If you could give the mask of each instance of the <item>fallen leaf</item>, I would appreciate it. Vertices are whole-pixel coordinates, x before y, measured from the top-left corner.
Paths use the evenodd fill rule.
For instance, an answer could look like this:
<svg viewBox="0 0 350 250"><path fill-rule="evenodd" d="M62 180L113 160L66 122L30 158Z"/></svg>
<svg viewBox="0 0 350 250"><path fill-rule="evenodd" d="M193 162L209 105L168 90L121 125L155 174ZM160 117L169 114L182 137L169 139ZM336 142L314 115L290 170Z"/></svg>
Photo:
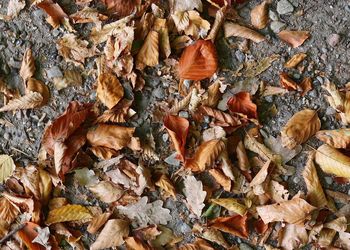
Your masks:
<svg viewBox="0 0 350 250"><path fill-rule="evenodd" d="M70 86L81 86L83 81L81 74L81 73L75 70L66 70L65 72L64 70L64 75L61 77L57 77L53 78L53 82L56 89L59 90L66 88Z"/></svg>
<svg viewBox="0 0 350 250"><path fill-rule="evenodd" d="M150 31L145 40L141 48L136 57L136 68L140 70L143 70L146 66L150 66L151 67L156 66L159 62L159 33L155 31Z"/></svg>
<svg viewBox="0 0 350 250"><path fill-rule="evenodd" d="M224 127L238 127L242 125L241 121L237 118L231 115L220 110L211 108L207 106L201 106L199 109L202 114L212 117L217 121L216 124L217 125Z"/></svg>
<svg viewBox="0 0 350 250"><path fill-rule="evenodd" d="M150 226L139 228L135 230L134 231L133 233L137 238L142 239L146 241L151 241L155 240L155 239L166 231L169 232L169 230L171 231L171 230L167 228L163 226L159 225L150 225ZM172 231L171 233L172 236Z"/></svg>
<svg viewBox="0 0 350 250"><path fill-rule="evenodd" d="M247 156L246 150L242 141L240 141L237 145L236 152L238 163L238 167L243 171L249 171L250 167L250 165L249 160Z"/></svg>
<svg viewBox="0 0 350 250"><path fill-rule="evenodd" d="M210 221L208 224L209 227L231 234L235 236L243 238L247 238L248 236L248 232L247 215L243 216L239 215L234 215L236 216L226 217L219 217L215 219Z"/></svg>
<svg viewBox="0 0 350 250"><path fill-rule="evenodd" d="M231 179L224 174L220 169L215 169L213 168L208 171L210 175L212 175L217 183L222 186L225 191L230 192L231 190L232 182L231 184Z"/></svg>
<svg viewBox="0 0 350 250"><path fill-rule="evenodd" d="M32 51L29 47L25 52L23 56L22 62L20 70L20 75L24 81L34 76L35 70L35 63L34 58L32 54Z"/></svg>
<svg viewBox="0 0 350 250"><path fill-rule="evenodd" d="M317 132L321 128L321 123L317 115L317 111L312 110L308 109L305 109L293 115L287 123L283 128L281 132L282 145L287 148L292 149L297 146L301 144L307 140Z"/></svg>
<svg viewBox="0 0 350 250"><path fill-rule="evenodd" d="M134 250L132 249L143 250L151 250L151 247L149 246L145 243L139 239L135 237L129 237L125 239L126 246L128 250Z"/></svg>
<svg viewBox="0 0 350 250"><path fill-rule="evenodd" d="M224 24L224 28L225 38L233 36L238 37L239 37L251 40L256 43L259 43L265 40L265 37L259 33L251 29L232 22L227 22Z"/></svg>
<svg viewBox="0 0 350 250"><path fill-rule="evenodd" d="M83 168L74 170L74 179L79 185L84 186L91 186L98 183L99 182L98 178L93 170L92 170L85 167Z"/></svg>
<svg viewBox="0 0 350 250"><path fill-rule="evenodd" d="M20 211L18 207L13 205L9 200L4 197L1 197L0 200L0 218L2 222L6 223L7 226L10 226L12 223L17 217Z"/></svg>
<svg viewBox="0 0 350 250"><path fill-rule="evenodd" d="M191 171L196 172L203 172L206 168L211 167L218 157L226 148L225 144L222 140L216 139L204 142L200 145L195 153L194 157L186 160L185 167L191 169Z"/></svg>
<svg viewBox="0 0 350 250"><path fill-rule="evenodd" d="M169 57L171 53L171 49L170 45L168 28L167 23L167 19L157 18L156 19L154 22L154 24L153 29L159 33L159 46L160 52L164 59Z"/></svg>
<svg viewBox="0 0 350 250"><path fill-rule="evenodd" d="M283 41L288 44L292 47L295 48L301 46L309 37L310 36L308 31L296 31L284 30L279 33L278 32L278 37Z"/></svg>
<svg viewBox="0 0 350 250"><path fill-rule="evenodd" d="M164 174L162 174L159 179L155 182L155 185L160 187L162 189L167 193L171 195L175 200L176 198L176 192L175 188L168 177Z"/></svg>
<svg viewBox="0 0 350 250"><path fill-rule="evenodd" d="M45 11L49 16L49 18L47 18L47 22L55 28L59 26L60 24L64 24L68 22L68 16L63 10L60 6L60 5L56 3L51 0L42 0L44 1L40 1L35 5L37 6Z"/></svg>
<svg viewBox="0 0 350 250"><path fill-rule="evenodd" d="M231 112L236 113L240 113L245 115L249 118L257 119L258 117L257 112L257 108L256 104L252 102L250 93L248 92L239 92L229 99L227 103L228 108Z"/></svg>
<svg viewBox="0 0 350 250"><path fill-rule="evenodd" d="M128 236L129 234L129 223L126 221L119 219L110 219L112 220L108 220L106 224L97 238L95 242L91 245L90 249L93 250L104 249L112 247L116 247L121 245L125 242L123 238Z"/></svg>
<svg viewBox="0 0 350 250"><path fill-rule="evenodd" d="M214 44L209 40L197 40L195 43L185 48L179 60L178 71L179 69L179 74L182 79L195 80L202 80L211 77L216 71L218 67L218 60L216 50Z"/></svg>
<svg viewBox="0 0 350 250"><path fill-rule="evenodd" d="M167 130L172 141L175 149L178 154L181 158L182 161L186 160L185 159L185 148L186 142L189 126L189 121L186 119L178 116L170 115L166 115L164 119L164 125Z"/></svg>
<svg viewBox="0 0 350 250"><path fill-rule="evenodd" d="M350 233L346 232L339 232L338 231L339 235L338 239L334 242L334 246L337 247L341 248L342 249L349 249L350 247Z"/></svg>
<svg viewBox="0 0 350 250"><path fill-rule="evenodd" d="M339 177L350 178L350 157L347 156L341 153L337 150L326 144L324 144L317 149L315 157L315 161L321 168L325 173L332 174Z"/></svg>
<svg viewBox="0 0 350 250"><path fill-rule="evenodd" d="M302 80L302 81L299 85L299 86L302 90L301 96L303 96L313 88L312 83L312 79L309 77L307 77Z"/></svg>
<svg viewBox="0 0 350 250"><path fill-rule="evenodd" d="M185 34L191 36L195 39L203 38L206 37L208 31L209 31L210 27L210 23L204 19L203 20L197 11L188 11L184 12L177 12L171 16L174 22L176 27L179 32L184 31Z"/></svg>
<svg viewBox="0 0 350 250"><path fill-rule="evenodd" d="M303 172L303 177L308 191L307 196L307 198L312 205L316 207L321 208L326 206L328 202L323 190L322 186L319 180L314 162L315 152L310 152L309 155L308 159Z"/></svg>
<svg viewBox="0 0 350 250"><path fill-rule="evenodd" d="M194 176L186 176L186 178L184 178L184 189L183 191L185 195L186 199L186 203L188 207L193 213L199 217L200 217L202 213L202 209L204 208L205 204L203 203L205 199L207 193L203 190L203 186L202 182L197 180Z"/></svg>
<svg viewBox="0 0 350 250"><path fill-rule="evenodd" d="M174 11L187 11L191 10L196 9L200 11L202 11L203 6L202 5L202 1L200 0L175 0L174 3Z"/></svg>
<svg viewBox="0 0 350 250"><path fill-rule="evenodd" d="M265 71L271 66L273 62L280 58L281 57L277 54L273 54L270 56L268 56L259 61L253 61L249 63L246 63L246 68L244 72L243 71L243 75L249 78L251 78L255 77L259 75Z"/></svg>
<svg viewBox="0 0 350 250"><path fill-rule="evenodd" d="M50 235L50 231L49 227L47 227L43 228L43 229L39 227L40 228L34 229L36 230L38 234L32 241L32 243L37 243L44 247L45 247L46 250L50 250L51 248L51 246L49 240L51 233Z"/></svg>
<svg viewBox="0 0 350 250"><path fill-rule="evenodd" d="M8 104L0 108L0 112L11 111L15 110L32 109L41 106L41 105L43 102L43 98L41 94L37 92L30 92L25 95L17 99L15 99L11 100Z"/></svg>
<svg viewBox="0 0 350 250"><path fill-rule="evenodd" d="M350 129L342 128L344 129L328 130L321 130L317 132L315 136L320 140L335 148L342 148L346 149L349 148L350 144Z"/></svg>
<svg viewBox="0 0 350 250"><path fill-rule="evenodd" d="M112 214L111 212L108 212L101 214L93 217L93 218L89 224L87 228L87 231L91 234L95 234L107 221Z"/></svg>
<svg viewBox="0 0 350 250"><path fill-rule="evenodd" d="M247 207L239 202L237 199L233 198L219 198L217 199L211 199L211 203L212 202L225 208L230 211L234 212L242 216L244 216L245 215L247 211Z"/></svg>
<svg viewBox="0 0 350 250"><path fill-rule="evenodd" d="M86 220L91 220L92 216L88 209L83 206L79 205L72 205L68 204L56 209L50 210L47 217L46 224L49 225L61 222L75 221Z"/></svg>
<svg viewBox="0 0 350 250"><path fill-rule="evenodd" d="M213 242L222 246L226 249L228 249L230 246L226 241L221 232L220 231L213 228L206 228L202 234L201 237L202 237L207 240Z"/></svg>
<svg viewBox="0 0 350 250"><path fill-rule="evenodd" d="M18 16L19 12L24 8L26 4L25 0L10 0L8 4L7 11L7 16L11 19L17 16Z"/></svg>
<svg viewBox="0 0 350 250"><path fill-rule="evenodd" d="M226 5L222 6L224 7L218 9L215 15L215 20L210 31L210 32L206 38L206 40L210 40L213 42L215 42L216 37L222 26L225 20L227 12L229 12Z"/></svg>
<svg viewBox="0 0 350 250"><path fill-rule="evenodd" d="M195 242L191 244L187 244L183 245L177 249L181 250L214 250L214 248L208 243L204 240L199 238L197 238Z"/></svg>
<svg viewBox="0 0 350 250"><path fill-rule="evenodd" d="M323 85L322 86L323 89L327 90L330 95L331 96L325 96L332 107L339 112L344 112L344 98L339 91L337 87L334 83L329 81L329 79L325 78L325 81Z"/></svg>
<svg viewBox="0 0 350 250"><path fill-rule="evenodd" d="M89 187L89 190L95 194L97 198L98 198L102 201L107 203L111 203L116 201L121 198L124 192L123 189L122 189L111 182L107 181L102 181L97 184L93 186Z"/></svg>
<svg viewBox="0 0 350 250"><path fill-rule="evenodd" d="M298 53L292 56L293 57L289 59L284 65L285 68L290 68L288 69L294 68L307 57L307 54L301 52L299 53Z"/></svg>
<svg viewBox="0 0 350 250"><path fill-rule="evenodd" d="M256 6L252 9L250 14L251 20L252 25L256 28L259 29L264 29L266 26L269 20L268 13L268 1L263 1L262 3Z"/></svg>
<svg viewBox="0 0 350 250"><path fill-rule="evenodd" d="M300 90L300 87L298 85L287 73L283 72L281 73L280 74L280 85L284 87L286 89L290 91L293 91Z"/></svg>
<svg viewBox="0 0 350 250"><path fill-rule="evenodd" d="M112 73L108 72L110 73L103 73L98 76L97 85L97 96L101 101L104 105L111 109L122 99L124 95L124 91L123 87L116 76Z"/></svg>
<svg viewBox="0 0 350 250"><path fill-rule="evenodd" d="M0 183L3 184L13 173L16 168L16 166L11 156L7 155L0 155Z"/></svg>
<svg viewBox="0 0 350 250"><path fill-rule="evenodd" d="M138 202L134 204L130 204L126 206L117 206L119 213L124 215L135 222L140 226L146 226L149 224L160 224L164 225L173 218L170 214L170 210L163 208L163 201L157 200L151 203L147 203L149 197L143 196Z"/></svg>
<svg viewBox="0 0 350 250"><path fill-rule="evenodd" d="M308 243L308 234L305 227L300 225L290 224L286 224L282 229L281 233L280 231L281 236L279 237L283 238L281 240L280 246L287 250L291 250L298 249Z"/></svg>
<svg viewBox="0 0 350 250"><path fill-rule="evenodd" d="M74 22L75 23L95 23L97 27L101 27L101 23L102 21L106 21L108 18L108 17L104 15L99 13L97 9L91 8L87 6L86 6L81 10L80 11L73 13L75 14L70 15L70 17Z"/></svg>
<svg viewBox="0 0 350 250"><path fill-rule="evenodd" d="M33 243L33 241L38 235L38 234L37 230L41 229L40 226L32 222L26 222L25 227L18 231L17 234L21 239L25 245L28 249L39 250L45 250L46 248L37 243Z"/></svg>
<svg viewBox="0 0 350 250"><path fill-rule="evenodd" d="M303 199L298 197L291 198L291 200L273 204L271 205L259 206L256 208L259 215L266 225L271 222L279 221L286 222L292 224L301 224L312 211L316 209L316 208L312 206Z"/></svg>
<svg viewBox="0 0 350 250"><path fill-rule="evenodd" d="M123 17L127 16L131 14L139 7L140 7L141 1L137 0L100 0L100 2L104 3L106 6L109 13L117 15L119 17Z"/></svg>

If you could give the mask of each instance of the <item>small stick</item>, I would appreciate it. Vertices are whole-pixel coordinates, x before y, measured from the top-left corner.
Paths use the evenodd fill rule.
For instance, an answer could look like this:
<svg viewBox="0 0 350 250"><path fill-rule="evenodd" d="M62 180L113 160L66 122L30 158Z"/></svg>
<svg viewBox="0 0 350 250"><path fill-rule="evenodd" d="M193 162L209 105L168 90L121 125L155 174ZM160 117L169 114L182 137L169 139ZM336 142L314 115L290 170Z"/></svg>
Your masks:
<svg viewBox="0 0 350 250"><path fill-rule="evenodd" d="M26 225L26 223L22 224L19 225L11 231L0 240L0 245L1 245L11 238L12 236L20 230L24 228Z"/></svg>

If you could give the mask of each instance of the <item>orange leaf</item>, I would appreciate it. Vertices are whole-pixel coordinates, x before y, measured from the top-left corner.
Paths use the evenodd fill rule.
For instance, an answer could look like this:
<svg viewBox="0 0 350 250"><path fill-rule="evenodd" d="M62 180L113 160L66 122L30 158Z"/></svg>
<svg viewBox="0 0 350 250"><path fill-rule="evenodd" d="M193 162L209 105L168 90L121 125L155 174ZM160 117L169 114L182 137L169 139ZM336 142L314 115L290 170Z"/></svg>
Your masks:
<svg viewBox="0 0 350 250"><path fill-rule="evenodd" d="M36 224L31 222L27 222L24 228L17 232L18 235L24 243L29 250L45 250L45 247L37 243L32 243L32 242L38 235L37 229L41 228L40 227L40 226Z"/></svg>
<svg viewBox="0 0 350 250"><path fill-rule="evenodd" d="M284 30L279 33L278 34L279 38L283 41L288 44L292 47L294 48L298 47L304 43L307 38L308 40L309 36L310 36L308 31L296 31Z"/></svg>
<svg viewBox="0 0 350 250"><path fill-rule="evenodd" d="M243 216L237 215L229 217L219 217L211 221L207 224L211 227L219 230L239 237L246 238L248 237L247 214Z"/></svg>
<svg viewBox="0 0 350 250"><path fill-rule="evenodd" d="M119 17L124 17L130 15L141 2L140 0L100 0L102 3L106 5L108 11L115 14Z"/></svg>
<svg viewBox="0 0 350 250"><path fill-rule="evenodd" d="M257 119L257 108L256 104L252 102L250 93L248 92L239 92L229 99L227 103L228 107L229 110L234 113L240 113L245 115L249 118Z"/></svg>
<svg viewBox="0 0 350 250"><path fill-rule="evenodd" d="M299 90L300 87L297 84L294 80L290 78L288 74L284 72L283 72L281 73L280 74L280 82L281 86L282 86L286 89L290 91L294 91Z"/></svg>
<svg viewBox="0 0 350 250"><path fill-rule="evenodd" d="M63 11L59 4L55 3L51 0L43 0L45 1L41 1L36 5L45 11L50 17L52 20L53 21L49 23L55 28L56 27L66 18L68 19L68 15Z"/></svg>
<svg viewBox="0 0 350 250"><path fill-rule="evenodd" d="M211 77L216 71L218 67L218 60L216 50L214 44L209 40L199 40L191 45L185 48L183 52L179 61L179 74L182 79L196 80L200 80Z"/></svg>
<svg viewBox="0 0 350 250"><path fill-rule="evenodd" d="M187 119L177 116L171 115L167 115L164 119L164 125L166 128L172 140L175 149L180 156L182 161L184 161L185 157L185 145L189 127L189 123Z"/></svg>
<svg viewBox="0 0 350 250"><path fill-rule="evenodd" d="M312 79L309 77L307 77L302 80L302 81L299 85L302 90L302 91L301 95L303 96L312 89L313 89L312 83Z"/></svg>
<svg viewBox="0 0 350 250"><path fill-rule="evenodd" d="M124 95L124 91L123 87L116 76L112 73L108 72L109 73L104 73L99 75L98 77L97 86L97 91L96 89L97 96L101 101L104 105L111 109L122 99Z"/></svg>
<svg viewBox="0 0 350 250"><path fill-rule="evenodd" d="M269 20L268 15L268 3L267 1L263 1L262 3L258 5L253 8L250 14L251 18L251 22L254 27L258 29L261 29L265 28Z"/></svg>

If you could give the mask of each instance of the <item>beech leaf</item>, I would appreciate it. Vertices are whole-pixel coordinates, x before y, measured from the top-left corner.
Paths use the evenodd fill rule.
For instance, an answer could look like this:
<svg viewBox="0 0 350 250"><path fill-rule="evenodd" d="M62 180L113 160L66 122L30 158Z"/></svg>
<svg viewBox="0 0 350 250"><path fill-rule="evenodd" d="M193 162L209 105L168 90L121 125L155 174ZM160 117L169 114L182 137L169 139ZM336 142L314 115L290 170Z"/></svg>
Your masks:
<svg viewBox="0 0 350 250"><path fill-rule="evenodd" d="M151 67L156 66L159 62L159 33L155 31L150 31L145 40L140 50L137 55L136 60L136 68L140 70L143 70L146 66L150 66Z"/></svg>
<svg viewBox="0 0 350 250"><path fill-rule="evenodd" d="M0 184L3 184L13 173L16 168L16 166L11 156L7 155L0 155Z"/></svg>
<svg viewBox="0 0 350 250"><path fill-rule="evenodd" d="M307 54L301 52L299 53L298 53L292 56L293 57L289 59L284 65L284 67L289 68L293 68L295 67L307 57Z"/></svg>
<svg viewBox="0 0 350 250"><path fill-rule="evenodd" d="M242 216L243 216L246 214L247 208L246 206L240 203L237 199L233 198L219 198L217 199L211 199L211 203L212 202L225 208L230 211L234 212Z"/></svg>
<svg viewBox="0 0 350 250"><path fill-rule="evenodd" d="M197 180L194 176L186 176L184 180L184 191L183 191L186 197L186 201L188 206L191 211L199 217L200 217L202 213L202 209L204 208L205 204L203 203L205 199L207 193L203 190L203 186L202 182Z"/></svg>
<svg viewBox="0 0 350 250"><path fill-rule="evenodd" d="M32 51L29 47L25 52L23 56L22 62L20 70L20 75L24 81L25 81L33 76L35 72L35 62L32 53Z"/></svg>
<svg viewBox="0 0 350 250"><path fill-rule="evenodd" d="M104 105L111 109L122 99L124 95L124 91L123 87L116 76L112 73L108 72L109 73L103 73L98 76L97 85L97 91L96 89L97 96L101 101Z"/></svg>
<svg viewBox="0 0 350 250"><path fill-rule="evenodd" d="M226 217L219 217L213 220L208 223L209 227L231 234L238 237L247 238L248 236L248 232L247 215L242 216L240 215L234 215L236 216Z"/></svg>
<svg viewBox="0 0 350 250"><path fill-rule="evenodd" d="M256 43L259 43L265 40L265 37L259 33L251 29L240 25L235 23L230 22L226 22L224 25L224 29L225 35L226 38L232 36L239 37L251 40Z"/></svg>
<svg viewBox="0 0 350 250"><path fill-rule="evenodd" d="M253 8L250 14L251 20L251 22L254 27L258 29L262 29L265 28L269 20L268 15L268 3L267 1L263 1L262 3L258 5Z"/></svg>
<svg viewBox="0 0 350 250"><path fill-rule="evenodd" d="M341 148L345 149L349 148L350 144L350 129L344 128L343 129L329 130L323 130L319 131L316 133L316 137L320 140L335 148Z"/></svg>
<svg viewBox="0 0 350 250"><path fill-rule="evenodd" d="M290 45L290 46L294 48L298 47L304 43L309 37L310 36L308 31L296 31L284 30L279 33L278 34L279 38L283 41Z"/></svg>
<svg viewBox="0 0 350 250"><path fill-rule="evenodd" d="M252 102L250 93L248 92L239 92L229 99L227 103L228 108L231 112L236 113L240 113L245 115L249 118L257 119L258 117L257 112L257 108L256 104Z"/></svg>
<svg viewBox="0 0 350 250"><path fill-rule="evenodd" d="M13 205L9 200L4 197L3 197L1 198L0 199L0 217L1 221L7 223L7 225L10 225L17 217L20 211L18 207Z"/></svg>
<svg viewBox="0 0 350 250"><path fill-rule="evenodd" d="M92 216L88 209L83 206L79 205L71 205L69 204L49 211L49 213L46 222L47 225L53 224L61 222L75 221L86 220L91 220Z"/></svg>

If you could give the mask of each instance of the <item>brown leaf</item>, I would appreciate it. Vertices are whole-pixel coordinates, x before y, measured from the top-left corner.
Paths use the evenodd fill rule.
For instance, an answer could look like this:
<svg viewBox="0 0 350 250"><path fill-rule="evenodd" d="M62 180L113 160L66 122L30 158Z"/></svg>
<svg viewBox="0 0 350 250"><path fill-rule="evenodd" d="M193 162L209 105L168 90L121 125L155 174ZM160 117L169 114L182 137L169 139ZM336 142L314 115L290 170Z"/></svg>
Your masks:
<svg viewBox="0 0 350 250"><path fill-rule="evenodd" d="M115 125L99 124L96 128L90 129L87 135L87 139L92 146L100 146L110 148L115 150L119 150L125 147L128 147L134 150L139 150L140 146L139 141L137 137L133 137L133 135L135 128L128 127L124 127Z"/></svg>
<svg viewBox="0 0 350 250"><path fill-rule="evenodd" d="M124 190L120 187L116 185L109 181L102 181L97 184L93 186L88 187L91 192L94 193L97 198L106 203L111 203L116 201L120 199L124 193Z"/></svg>
<svg viewBox="0 0 350 250"><path fill-rule="evenodd" d="M134 11L135 11L138 6L140 5L141 1L139 0L101 0L99 1L106 5L108 12L112 14L116 14L119 17L124 17L129 15Z"/></svg>
<svg viewBox="0 0 350 250"><path fill-rule="evenodd" d="M208 243L204 240L199 238L192 244L187 244L183 245L179 248L177 249L182 250L214 250L214 248Z"/></svg>
<svg viewBox="0 0 350 250"><path fill-rule="evenodd" d="M135 237L129 237L125 239L126 246L128 250L151 250L152 248L145 243L139 239Z"/></svg>
<svg viewBox="0 0 350 250"><path fill-rule="evenodd" d="M189 121L184 118L177 116L171 115L167 115L164 119L164 125L168 132L170 137L172 140L174 147L183 162L185 159L185 148L186 142L189 126Z"/></svg>
<svg viewBox="0 0 350 250"><path fill-rule="evenodd" d="M271 222L280 221L285 222L293 224L301 224L312 211L316 209L316 208L312 206L303 199L298 197L294 197L294 198L288 201L277 203L271 205L259 206L256 208L259 215L266 225Z"/></svg>
<svg viewBox="0 0 350 250"><path fill-rule="evenodd" d="M168 28L167 23L167 19L157 18L156 19L154 22L154 24L153 29L159 33L159 46L160 52L164 59L169 57L171 53L171 49L170 45Z"/></svg>
<svg viewBox="0 0 350 250"><path fill-rule="evenodd" d="M164 174L162 174L159 179L155 182L155 185L158 186L166 192L172 196L173 196L174 199L176 199L176 192L175 188L168 177Z"/></svg>
<svg viewBox="0 0 350 250"><path fill-rule="evenodd" d="M237 199L233 198L219 198L217 199L211 199L211 203L212 202L225 208L230 211L234 212L242 216L244 216L245 215L247 211L247 207L239 202Z"/></svg>
<svg viewBox="0 0 350 250"><path fill-rule="evenodd" d="M109 18L108 17L104 15L99 13L97 9L91 8L86 6L85 8L69 16L74 22L75 23L94 23L97 25L101 25L101 21L105 21Z"/></svg>
<svg viewBox="0 0 350 250"><path fill-rule="evenodd" d="M232 36L239 37L251 40L256 43L259 43L265 40L265 37L259 33L253 30L235 23L230 22L226 22L224 25L224 29L225 35L226 38Z"/></svg>
<svg viewBox="0 0 350 250"><path fill-rule="evenodd" d="M225 20L226 15L227 11L227 6L221 7L223 8L218 9L215 15L215 20L210 31L210 32L207 37L206 40L210 40L213 42L215 42L215 40L219 31Z"/></svg>
<svg viewBox="0 0 350 250"><path fill-rule="evenodd" d="M35 72L35 63L34 58L32 54L32 51L29 47L25 52L23 56L22 62L20 70L20 75L24 81L25 81L33 76Z"/></svg>
<svg viewBox="0 0 350 250"><path fill-rule="evenodd" d="M198 40L193 44L185 48L179 60L178 71L179 69L179 74L182 79L195 80L200 80L211 77L216 71L218 67L218 62L216 50L214 45L211 41L207 40Z"/></svg>
<svg viewBox="0 0 350 250"><path fill-rule="evenodd" d="M282 249L290 250L299 249L303 246L307 244L308 240L308 234L305 227L302 225L286 224L285 226L280 233L281 241L280 246L284 248Z"/></svg>
<svg viewBox="0 0 350 250"><path fill-rule="evenodd" d="M204 201L206 197L207 193L203 190L203 186L202 182L197 180L194 176L190 175L185 177L184 182L184 194L186 197L186 202L188 207L193 213L199 217L200 217L202 213L202 209L205 207Z"/></svg>
<svg viewBox="0 0 350 250"><path fill-rule="evenodd" d="M28 249L33 250L44 250L47 249L43 246L37 243L33 243L33 241L38 235L38 231L40 228L40 226L32 222L26 222L26 223L25 227L17 232L18 235L21 239Z"/></svg>
<svg viewBox="0 0 350 250"><path fill-rule="evenodd" d="M49 89L44 83L34 78L29 78L28 80L27 78L26 89L26 94L30 93L31 92L36 92L40 93L43 98L43 100L40 106L43 106L47 104L50 98L50 94Z"/></svg>
<svg viewBox="0 0 350 250"><path fill-rule="evenodd" d="M211 108L206 106L201 106L199 111L205 115L215 118L219 123L218 125L229 127L227 126L237 127L241 126L241 123L239 119L231 115L220 110Z"/></svg>
<svg viewBox="0 0 350 250"><path fill-rule="evenodd" d="M258 118L257 113L257 108L256 104L252 102L250 93L248 92L239 92L229 99L227 103L228 108L231 112L236 113L240 113L245 115L249 118L257 119Z"/></svg>
<svg viewBox="0 0 350 250"><path fill-rule="evenodd" d="M108 220L106 224L94 243L91 245L90 249L93 250L104 249L112 247L116 247L121 245L125 242L123 238L128 236L129 234L129 223L126 221L119 219L110 219L112 220Z"/></svg>
<svg viewBox="0 0 350 250"><path fill-rule="evenodd" d="M97 85L97 96L101 101L104 105L111 109L122 99L124 95L124 91L123 87L116 76L112 73L108 72L110 73L103 73L98 76Z"/></svg>
<svg viewBox="0 0 350 250"><path fill-rule="evenodd" d="M129 108L132 104L132 100L124 99L120 100L117 105L110 109L105 111L102 115L97 118L96 123L110 123L108 122L117 123L125 123L128 118L132 115L134 111Z"/></svg>
<svg viewBox="0 0 350 250"><path fill-rule="evenodd" d="M76 70L68 70L64 71L64 76L60 77L54 77L53 80L54 85L57 90L60 90L66 88L70 86L81 86L83 81L82 76L80 72Z"/></svg>
<svg viewBox="0 0 350 250"><path fill-rule="evenodd" d="M185 34L191 36L195 39L204 38L210 28L210 23L204 19L203 20L197 11L187 11L185 12L177 12L174 14L172 16L174 22L176 27L179 32L184 31Z"/></svg>
<svg viewBox="0 0 350 250"><path fill-rule="evenodd" d="M141 48L136 57L136 68L140 70L143 70L146 66L150 66L151 67L156 66L159 62L159 33L155 31L150 31L145 40Z"/></svg>
<svg viewBox="0 0 350 250"><path fill-rule="evenodd" d="M17 217L20 211L18 207L13 205L9 200L4 197L0 198L0 219L1 221L6 223L9 227L12 223Z"/></svg>
<svg viewBox="0 0 350 250"><path fill-rule="evenodd" d="M350 129L344 128L343 129L329 130L322 130L317 132L315 136L320 140L335 148L342 148L346 149L349 148L350 144Z"/></svg>
<svg viewBox="0 0 350 250"><path fill-rule="evenodd" d="M211 167L218 157L226 148L225 144L222 140L218 139L214 139L214 140L207 141L201 144L197 150L193 158L189 159L186 160L185 168L188 168L192 170L190 171L197 172L203 172L207 167Z"/></svg>
<svg viewBox="0 0 350 250"><path fill-rule="evenodd" d="M204 100L203 105L206 106L213 108L217 107L219 101L222 95L220 91L220 85L221 87L220 81L215 81L214 83L209 86L208 91L208 95L207 99Z"/></svg>
<svg viewBox="0 0 350 250"><path fill-rule="evenodd" d="M238 163L239 168L243 171L248 171L250 169L250 165L249 160L247 156L246 150L242 141L240 141L237 145L236 152Z"/></svg>
<svg viewBox="0 0 350 250"><path fill-rule="evenodd" d="M239 215L234 215L236 216L226 217L219 217L213 220L208 223L208 226L233 235L238 237L247 238L248 234L247 215L243 216Z"/></svg>
<svg viewBox="0 0 350 250"><path fill-rule="evenodd" d="M87 228L87 231L91 234L96 234L96 233L107 221L112 214L111 212L108 212L101 214L94 217L91 221Z"/></svg>
<svg viewBox="0 0 350 250"><path fill-rule="evenodd" d="M291 79L287 73L283 72L281 73L280 74L280 82L281 86L282 86L286 89L290 91L295 91L300 89L300 88L296 82L292 79Z"/></svg>
<svg viewBox="0 0 350 250"><path fill-rule="evenodd" d="M210 169L209 171L210 175L212 175L217 183L218 183L222 186L225 191L230 192L231 190L231 179L224 174L221 170L217 169Z"/></svg>
<svg viewBox="0 0 350 250"><path fill-rule="evenodd" d="M95 147L91 147L89 148L94 155L101 159L106 160L110 159L118 155L118 152L115 150L110 148L97 146Z"/></svg>
<svg viewBox="0 0 350 250"><path fill-rule="evenodd" d="M302 53L298 53L292 56L292 58L287 61L284 65L285 68L289 68L290 69L295 67L307 57L307 54L300 52Z"/></svg>
<svg viewBox="0 0 350 250"><path fill-rule="evenodd" d="M302 81L299 85L302 90L301 96L303 96L313 88L312 83L312 79L309 77L307 77L302 80Z"/></svg>
<svg viewBox="0 0 350 250"><path fill-rule="evenodd" d="M11 100L8 104L0 108L0 112L10 111L17 110L28 109L32 109L38 107L40 107L43 101L43 98L41 94L37 92L31 92L19 98Z"/></svg>
<svg viewBox="0 0 350 250"><path fill-rule="evenodd" d="M264 29L266 26L269 20L268 15L268 3L267 1L263 1L262 3L258 5L253 8L250 14L251 20L252 25L256 28L259 29Z"/></svg>
<svg viewBox="0 0 350 250"><path fill-rule="evenodd" d="M292 149L298 145L299 145L307 140L317 132L321 128L321 123L317 115L316 111L308 109L300 111L292 116L292 117L283 128L281 132L282 146L287 148Z"/></svg>
<svg viewBox="0 0 350 250"><path fill-rule="evenodd" d="M309 31L296 31L284 30L279 33L278 34L279 38L283 41L288 44L292 47L294 48L298 47L304 43L309 37Z"/></svg>
<svg viewBox="0 0 350 250"><path fill-rule="evenodd" d="M50 17L51 20L50 21L48 20L49 23L55 28L66 20L68 20L68 16L62 9L59 4L56 3L51 0L42 0L44 1L39 1L36 5L40 8L44 10Z"/></svg>

